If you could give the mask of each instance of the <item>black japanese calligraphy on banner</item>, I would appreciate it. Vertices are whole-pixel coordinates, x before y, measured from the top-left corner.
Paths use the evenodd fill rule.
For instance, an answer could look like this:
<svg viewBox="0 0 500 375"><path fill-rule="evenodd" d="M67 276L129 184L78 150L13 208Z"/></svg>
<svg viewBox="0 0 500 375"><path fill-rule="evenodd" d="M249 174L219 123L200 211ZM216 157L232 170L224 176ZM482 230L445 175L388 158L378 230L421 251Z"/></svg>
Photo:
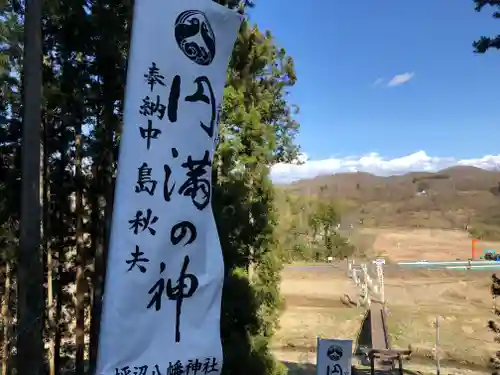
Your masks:
<svg viewBox="0 0 500 375"><path fill-rule="evenodd" d="M177 193L183 196L190 197L195 207L200 211L205 209L210 203L212 189L209 174L211 170L212 163L208 149L207 149L201 159L195 159L190 155L187 156L186 161L181 164L181 168L187 169L186 178L178 188ZM158 182L152 178L153 170L144 162L138 169L137 179L134 192L139 193L145 192L152 196L154 195ZM148 229L153 236L156 232L150 225L154 224L158 220L158 216L152 216L149 208L145 213L141 211L136 211L136 218L129 221L130 229L134 229L134 233ZM171 165L164 164L164 182L163 195L166 202L170 202L176 187L176 182L171 179L173 173ZM178 158L178 153L177 149L173 148L172 153L174 159Z"/></svg>
<svg viewBox="0 0 500 375"><path fill-rule="evenodd" d="M217 375L222 370L222 349L218 327L224 271L221 249L211 208L212 192L212 159L218 136L227 66L242 17L225 6L205 0L151 0L135 6L130 50L128 61L123 124L111 230L106 289L117 293L107 293L104 299L98 359L95 372L102 375ZM151 43L151 35L160 35L159 46ZM204 333L203 341L199 341L199 331ZM147 342L147 350L141 343ZM134 326L133 330L122 329Z"/></svg>
<svg viewBox="0 0 500 375"><path fill-rule="evenodd" d="M205 358L199 358L189 359L183 363L183 362L179 360L169 361L167 365L161 365L157 364L153 365L136 365L134 366L130 365L119 368L115 368L115 375L204 375L220 373L221 367L216 357L207 357Z"/></svg>
<svg viewBox="0 0 500 375"><path fill-rule="evenodd" d="M220 371L219 363L215 357L210 358L200 359L192 359L188 360L185 364L178 360L174 362L169 362L167 369L167 374L172 375L202 375L219 373Z"/></svg>
<svg viewBox="0 0 500 375"><path fill-rule="evenodd" d="M156 116L159 120L163 120L166 110L168 119L171 123L175 123L177 121L179 101L181 89L181 75L175 74L172 79L168 96L168 102L166 106L161 100L162 96L157 93L155 98L153 100L150 95L147 95L142 99L142 103L139 108L139 113L142 115L147 117L152 116ZM161 74L155 62L152 62L151 67L148 68L148 73L144 74L145 79L150 88L150 92L153 93L154 88L157 84L166 88L165 80L165 76Z"/></svg>
<svg viewBox="0 0 500 375"><path fill-rule="evenodd" d="M185 255L183 265L176 283L174 284L171 279L168 279L165 286L165 278L161 277L166 268L166 264L163 262L160 263L160 279L152 286L148 292L152 297L146 308L149 309L154 306L156 311L160 311L162 307L162 296L164 291L169 300L176 301L175 326L175 342L178 343L181 339L180 321L182 314L182 304L184 299L191 298L196 291L199 285L198 278L192 274L186 272L190 262L189 255Z"/></svg>
<svg viewBox="0 0 500 375"><path fill-rule="evenodd" d="M131 253L132 259L126 260L126 264L129 264L130 266L126 272L130 272L135 266L139 269L141 273L145 273L147 270L145 266L140 263L147 263L150 261L146 257L142 257L144 256L144 252L140 251L139 247L137 244L135 247L135 251Z"/></svg>
<svg viewBox="0 0 500 375"><path fill-rule="evenodd" d="M214 131L217 118L217 108L215 96L212 87L210 80L206 76L202 76L195 79L194 83L196 83L197 87L196 92L192 95L186 96L185 101L194 103L199 102L203 102L211 105L211 114L210 125L208 126L203 123L203 121L200 121L200 125L203 130L208 134L211 139L214 135ZM209 96L206 95L204 86L206 86L209 92Z"/></svg>
<svg viewBox="0 0 500 375"><path fill-rule="evenodd" d="M151 119L147 119L147 128L139 127L140 135L143 139L146 139L147 145L147 150L150 150L151 142L152 139L158 139L159 135L163 132L161 130L153 127L153 123Z"/></svg>
<svg viewBox="0 0 500 375"><path fill-rule="evenodd" d="M181 166L189 171L186 174L188 178L179 188L178 193L190 197L195 207L200 211L206 208L210 202L211 194L211 184L207 174L211 172L212 161L209 158L209 151L206 150L202 159L193 159L191 155L188 156L186 161Z"/></svg>
<svg viewBox="0 0 500 375"><path fill-rule="evenodd" d="M164 375L165 373L164 371L160 371L160 367L157 363L153 366L144 365L132 366L126 366L119 368L115 368L115 375Z"/></svg>
<svg viewBox="0 0 500 375"><path fill-rule="evenodd" d="M125 366L121 368L115 368L116 374L117 375L147 375L151 374L148 371L149 366L147 365L141 365L139 366Z"/></svg>
<svg viewBox="0 0 500 375"><path fill-rule="evenodd" d="M149 167L147 163L143 162L141 166L138 169L138 175L136 184L135 189L135 193L147 192L151 196L153 196L158 182L152 179L152 168Z"/></svg>
<svg viewBox="0 0 500 375"><path fill-rule="evenodd" d="M177 191L178 194L191 198L193 204L199 211L203 210L209 205L211 196L211 183L209 177L211 170L212 162L210 158L209 150L206 150L202 159L195 159L189 154L185 162L181 164L182 168L187 169L186 175L187 179L181 185ZM171 181L172 173L172 167L166 163L164 166L164 201L170 202L176 186L176 181ZM172 154L175 160L178 156L178 151L174 147Z"/></svg>
<svg viewBox="0 0 500 375"><path fill-rule="evenodd" d="M189 237L184 246L188 245L194 242L197 238L197 230L195 226L192 222L188 221L181 221L173 226L171 230L170 239L172 244L175 245L179 244L189 233Z"/></svg>
<svg viewBox="0 0 500 375"><path fill-rule="evenodd" d="M165 86L164 80L165 78L160 72L160 71L155 62L152 62L151 67L148 68L148 72L143 76L150 87L150 91L152 92L154 88L155 85L158 84L162 86Z"/></svg>
<svg viewBox="0 0 500 375"><path fill-rule="evenodd" d="M160 96L156 94L156 100L154 101L148 96L146 96L142 99L144 103L140 106L139 113L144 116L157 116L158 120L162 120L165 114L166 108L165 104L160 103Z"/></svg>
<svg viewBox="0 0 500 375"><path fill-rule="evenodd" d="M159 120L163 120L166 111L168 119L172 123L177 122L178 117L179 99L181 92L181 76L175 75L172 80L167 105L163 103L159 94L153 95L147 95L142 98L142 103L139 108L139 113L148 119L148 123L147 127L140 126L140 133L142 138L148 140L148 151L150 147L151 139L157 139L162 132L160 129L153 127L152 116ZM215 96L210 79L206 76L199 76L193 82L196 86L196 91L191 95L187 95L184 100L189 103L194 103L201 102L210 105L211 112L209 126L200 120L200 127L207 133L210 138L214 137L215 130L218 119L218 108ZM165 87L165 77L161 73L153 61L148 73L144 75L152 93L156 84Z"/></svg>
<svg viewBox="0 0 500 375"><path fill-rule="evenodd" d="M156 235L156 230L151 226L158 221L158 216L154 216L151 209L148 208L145 213L141 210L137 210L135 216L132 220L128 220L130 225L129 229L133 230L133 233L137 235L139 232L143 232L147 229L152 236Z"/></svg>
<svg viewBox="0 0 500 375"><path fill-rule="evenodd" d="M175 75L172 80L168 97L168 105L162 103L162 96L159 94L153 95L147 95L142 98L142 103L139 107L139 113L146 118L147 126L139 126L139 131L141 138L146 140L147 150L149 151L151 147L151 140L157 140L162 133L162 130L154 126L152 116L159 120L163 120L166 111L170 122L174 124L177 120L181 83L181 76ZM145 80L149 87L151 94L157 84L161 87L166 87L165 81L165 77L157 66L156 62L152 62L147 72L144 76Z"/></svg>
<svg viewBox="0 0 500 375"><path fill-rule="evenodd" d="M164 187L163 191L164 199L167 202L171 201L171 198L175 188L175 183L174 181L171 185L170 182L170 178L172 174L172 170L170 166L166 164L164 166ZM179 154L177 149L176 148L172 148L171 152L173 159L177 158Z"/></svg>

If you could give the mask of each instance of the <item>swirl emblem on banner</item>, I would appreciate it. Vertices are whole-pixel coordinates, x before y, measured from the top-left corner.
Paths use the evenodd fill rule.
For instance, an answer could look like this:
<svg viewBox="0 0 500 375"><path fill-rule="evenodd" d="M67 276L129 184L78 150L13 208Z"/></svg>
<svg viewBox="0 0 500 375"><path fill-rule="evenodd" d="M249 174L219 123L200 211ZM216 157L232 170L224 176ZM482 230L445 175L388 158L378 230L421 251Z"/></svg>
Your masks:
<svg viewBox="0 0 500 375"><path fill-rule="evenodd" d="M211 26L207 18L203 12L196 10L187 10L179 14L175 22L174 30L176 42L185 55L192 61L199 65L206 66L210 65L215 57L216 47L215 35Z"/></svg>

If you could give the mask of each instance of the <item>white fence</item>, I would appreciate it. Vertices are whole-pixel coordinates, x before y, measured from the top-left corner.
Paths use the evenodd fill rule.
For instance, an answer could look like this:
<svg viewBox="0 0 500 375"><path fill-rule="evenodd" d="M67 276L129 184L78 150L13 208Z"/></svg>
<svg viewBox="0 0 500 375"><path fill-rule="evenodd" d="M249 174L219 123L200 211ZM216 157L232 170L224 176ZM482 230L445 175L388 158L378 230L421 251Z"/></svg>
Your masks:
<svg viewBox="0 0 500 375"><path fill-rule="evenodd" d="M348 269L347 274L353 281L358 288L358 292L357 305L369 308L372 301L377 301L385 304L384 276L383 267L384 262L376 259L370 267L366 264L356 265L354 261L348 261Z"/></svg>

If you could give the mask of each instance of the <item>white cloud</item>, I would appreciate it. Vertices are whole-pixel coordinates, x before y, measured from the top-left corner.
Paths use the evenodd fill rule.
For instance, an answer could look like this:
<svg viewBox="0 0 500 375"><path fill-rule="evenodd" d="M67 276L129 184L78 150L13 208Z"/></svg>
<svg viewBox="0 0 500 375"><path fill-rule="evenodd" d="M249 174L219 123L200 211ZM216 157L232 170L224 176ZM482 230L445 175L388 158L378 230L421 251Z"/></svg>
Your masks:
<svg viewBox="0 0 500 375"><path fill-rule="evenodd" d="M414 76L414 72L407 72L405 73L396 75L388 82L387 86L389 87L393 87L401 85L410 81Z"/></svg>
<svg viewBox="0 0 500 375"><path fill-rule="evenodd" d="M409 155L392 159L385 158L376 153L372 153L362 156L355 156L338 158L334 157L322 160L309 160L306 153L301 154L299 158L304 164L290 163L292 164L278 164L272 167L271 176L274 182L279 183L286 183L302 179L313 178L321 175L325 175L343 172L366 172L381 176L396 175L411 172L422 171L433 172L453 166L460 165L474 166L489 170L495 170L500 169L500 155L488 155L481 158L458 160L452 157L432 157L427 155L425 151L419 151Z"/></svg>

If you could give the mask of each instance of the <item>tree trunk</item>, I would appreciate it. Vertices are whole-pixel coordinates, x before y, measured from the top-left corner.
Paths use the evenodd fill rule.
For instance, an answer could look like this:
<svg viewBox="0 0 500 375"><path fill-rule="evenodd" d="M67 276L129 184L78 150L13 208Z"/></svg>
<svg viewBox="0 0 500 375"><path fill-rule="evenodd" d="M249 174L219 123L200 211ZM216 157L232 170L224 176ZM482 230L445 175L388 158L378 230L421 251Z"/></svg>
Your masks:
<svg viewBox="0 0 500 375"><path fill-rule="evenodd" d="M111 173L112 162L109 162L101 172L96 172L100 180L106 182L104 190L106 204L103 210L98 202L98 196L94 203L95 207L98 211L93 213L92 225L94 225L94 218L99 217L96 223L97 228L93 228L95 241L93 240L95 248L93 288L90 334L89 361L89 374L94 374L97 363L100 325L102 310L102 305L104 292L107 260L107 249L109 242L109 237L113 205L114 185ZM112 152L109 151L107 157L112 158Z"/></svg>
<svg viewBox="0 0 500 375"><path fill-rule="evenodd" d="M102 258L103 250L101 225L102 225L101 216L101 208L99 204L99 196L94 192L91 198L91 208L92 212L91 219L91 240L92 246L95 250L94 265L94 271L92 279L92 300L91 315L90 334L89 357L89 374L93 374L95 371L98 351L99 329L100 325L99 323L102 306L102 283L100 279L102 270ZM94 179L97 178L98 172L94 171Z"/></svg>
<svg viewBox="0 0 500 375"><path fill-rule="evenodd" d="M49 375L55 375L55 364L54 360L55 356L55 345L54 334L56 323L54 319L54 305L53 270L54 268L51 244L48 239L45 244L46 248L47 278L47 314L48 318L47 323L48 333L47 337L49 342ZM44 213L46 217L44 220L45 226L45 230L46 236L49 232L49 222L50 218L48 207L46 208L50 203L50 192L49 181L45 181L44 184L46 187L44 207Z"/></svg>
<svg viewBox="0 0 500 375"><path fill-rule="evenodd" d="M42 228L42 234L44 251L46 258L46 263L45 267L47 270L47 325L46 338L48 339L49 347L48 359L49 363L49 375L55 375L54 356L54 325L53 270L53 264L51 244L52 231L50 223L51 219L51 200L50 189L49 168L48 135L48 125L46 120L44 123L42 163L42 194L43 199L42 206L43 213Z"/></svg>
<svg viewBox="0 0 500 375"><path fill-rule="evenodd" d="M75 211L76 217L76 283L76 294L75 307L76 323L75 342L76 346L75 363L75 370L76 375L84 375L85 370L84 365L84 360L85 344L84 340L85 334L85 308L84 304L85 296L85 259L83 239L83 210L82 193L83 187L82 168L81 164L82 160L81 125L76 125L76 136L75 145L76 149L75 162L75 178L77 186Z"/></svg>
<svg viewBox="0 0 500 375"><path fill-rule="evenodd" d="M2 370L1 374L6 375L9 373L8 368L9 364L10 352L10 328L11 320L9 307L10 303L11 283L11 273L10 264L9 260L6 260L5 269L5 283L4 287L5 289L4 298L2 302L1 311L1 315L3 319L3 331L2 354L3 354L1 366Z"/></svg>
<svg viewBox="0 0 500 375"><path fill-rule="evenodd" d="M42 38L41 33L43 0L26 0L24 60L29 63L23 66L23 102L22 151L21 155L22 170L20 241L18 255L17 279L18 295L18 315L17 366L18 374L27 375L43 375L44 365L43 340L44 314L43 288L44 276L40 243L40 152L41 136L40 132L42 95Z"/></svg>
<svg viewBox="0 0 500 375"><path fill-rule="evenodd" d="M109 242L110 227L114 195L113 170L113 164L115 160L114 151L114 135L119 123L115 110L115 103L118 98L116 88L117 82L117 67L121 56L115 55L115 60L109 57L110 44L115 44L116 35L110 35L96 44L96 63L102 76L102 101L98 112L102 109L102 117L98 118L96 127L100 130L99 138L102 142L101 151L98 156L99 161L94 172L94 176L97 187L93 211L94 216L98 217L94 234L95 242L93 241L95 248L93 284L93 299L91 315L90 340L90 346L89 350L90 364L89 373L94 374L97 361L100 326L105 281L107 258L107 250ZM94 13L99 21L106 23L108 17L114 18L104 8L104 2L97 1ZM104 207L99 201L104 200Z"/></svg>
<svg viewBox="0 0 500 375"><path fill-rule="evenodd" d="M56 324L54 318L55 314L53 286L53 266L52 251L49 245L47 252L47 283L48 287L47 292L47 299L48 321L48 326L49 334L48 332L49 348L49 375L56 375L55 366L55 347L54 332Z"/></svg>
<svg viewBox="0 0 500 375"><path fill-rule="evenodd" d="M66 195L60 193L56 198L58 202L57 219L55 225L57 225L57 234L58 250L54 254L57 261L57 275L54 279L55 306L54 311L54 321L55 325L54 330L54 363L55 375L59 375L61 367L61 359L60 352L62 336L61 324L62 312L63 291L61 278L63 274L63 268L65 257L66 224L65 226L66 217L65 214L68 210L68 199ZM61 185L53 187L58 190L62 188L62 181L64 180L67 161L64 144L60 140L59 151L61 158L59 168L57 172L57 180Z"/></svg>
<svg viewBox="0 0 500 375"><path fill-rule="evenodd" d="M56 296L54 311L54 324L55 322L54 331L54 365L55 375L60 375L61 361L60 353L62 334L61 329L62 307L62 292L61 283L60 279L63 271L62 263L63 264L62 260L64 256L64 249L63 242L60 242L60 249L57 255L57 273L59 280L54 283L54 289ZM64 236L65 235L61 234L62 241L64 241Z"/></svg>
<svg viewBox="0 0 500 375"><path fill-rule="evenodd" d="M89 359L90 357L89 373L93 375L97 362L98 348L101 316L105 282L107 255L107 249L109 242L110 227L113 205L114 187L112 176L113 154L112 150L113 144L113 131L112 106L109 106L110 116L108 116L109 122L105 122L107 127L104 142L105 148L103 162L95 171L95 178L97 179L98 191L103 193L105 204L103 209L99 203L99 196L95 196L92 210L93 216L92 223L94 232L93 245L95 247L93 289L93 296L91 316L90 338Z"/></svg>

